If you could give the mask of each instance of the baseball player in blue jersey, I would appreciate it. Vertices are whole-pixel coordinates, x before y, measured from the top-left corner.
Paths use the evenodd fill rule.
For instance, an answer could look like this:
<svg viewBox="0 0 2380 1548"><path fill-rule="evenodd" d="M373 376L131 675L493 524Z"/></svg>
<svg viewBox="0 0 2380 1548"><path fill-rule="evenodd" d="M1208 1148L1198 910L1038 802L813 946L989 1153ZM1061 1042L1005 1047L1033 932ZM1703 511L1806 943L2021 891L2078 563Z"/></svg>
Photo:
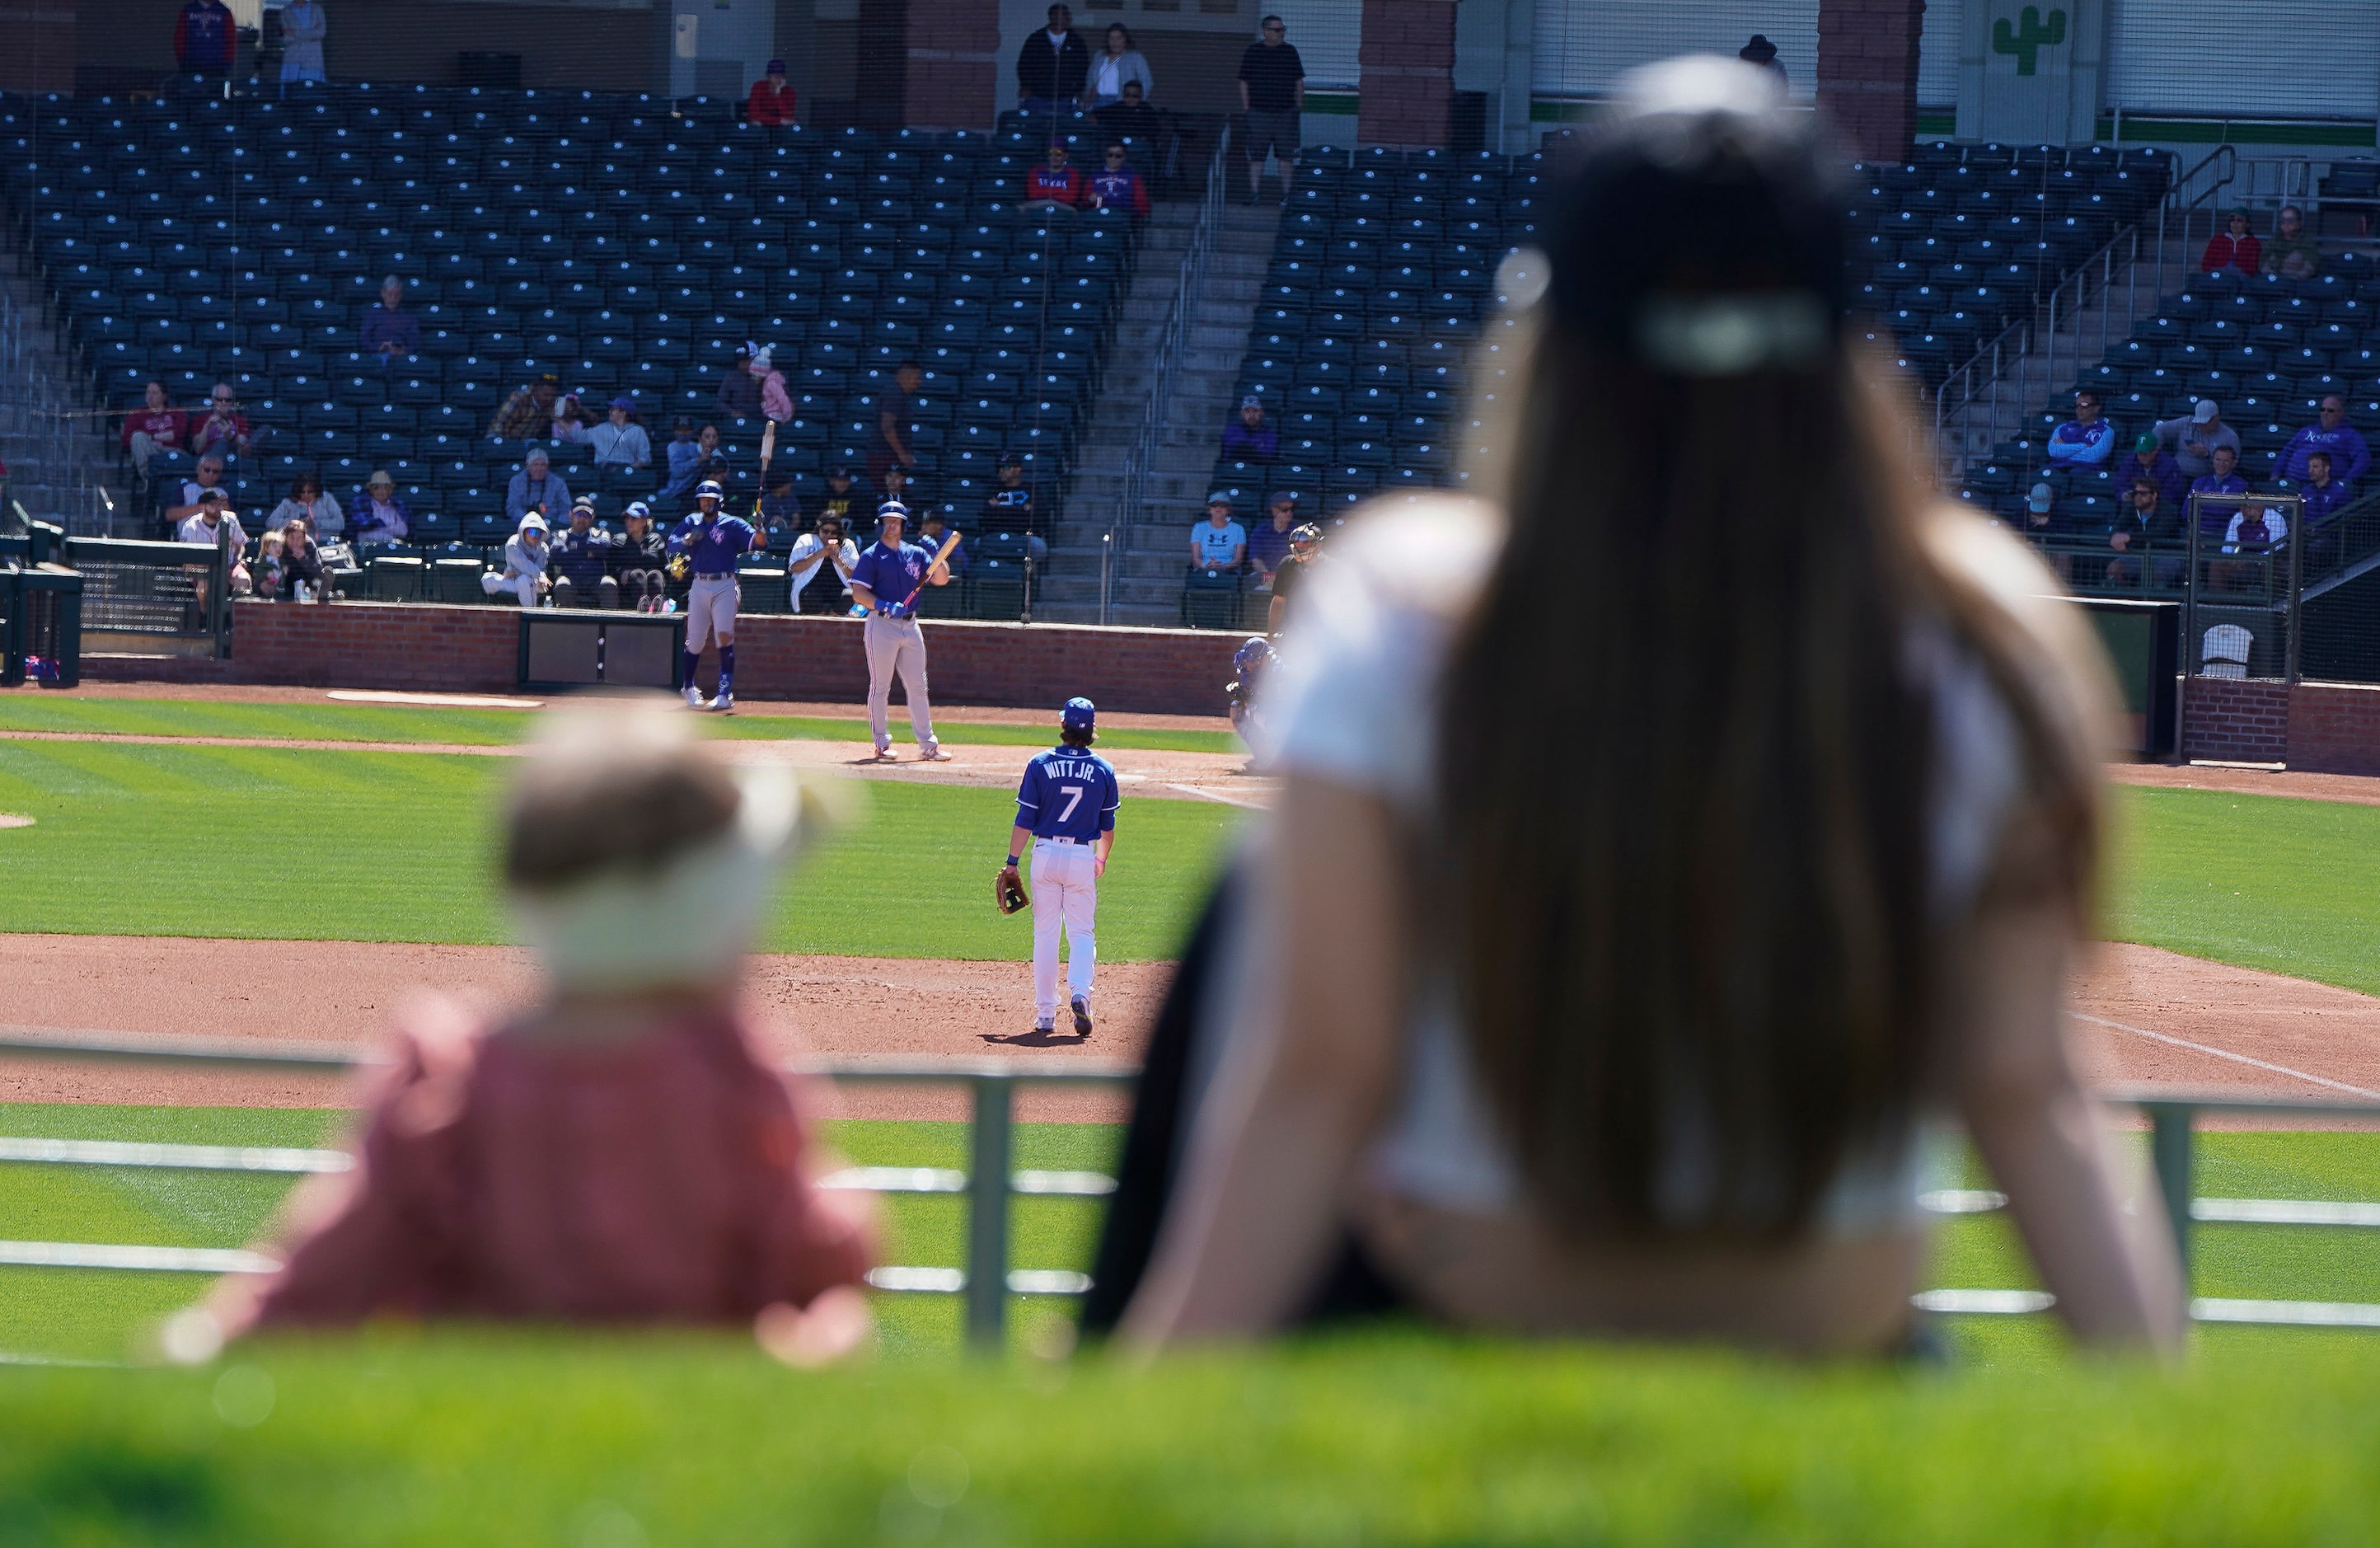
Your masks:
<svg viewBox="0 0 2380 1548"><path fill-rule="evenodd" d="M1067 935L1071 1009L1076 1034L1087 1038L1093 1026L1089 1005L1096 958L1095 923L1098 883L1111 852L1120 792L1116 773L1107 761L1088 750L1095 739L1095 708L1090 701L1077 696L1062 706L1061 744L1030 759L1021 782L1003 881L1012 882L1026 844L1032 844L1032 904L1035 919L1034 973L1037 1032L1054 1030L1061 926Z"/></svg>
<svg viewBox="0 0 2380 1548"><path fill-rule="evenodd" d="M743 518L720 514L723 492L717 482L706 480L697 489L698 512L680 520L669 537L669 552L688 561L692 578L686 602L687 622L682 665L683 692L688 707L732 711L735 622L740 595L735 566L743 554L766 547L766 536ZM717 696L706 705L694 678L704 646L715 639L720 659Z"/></svg>

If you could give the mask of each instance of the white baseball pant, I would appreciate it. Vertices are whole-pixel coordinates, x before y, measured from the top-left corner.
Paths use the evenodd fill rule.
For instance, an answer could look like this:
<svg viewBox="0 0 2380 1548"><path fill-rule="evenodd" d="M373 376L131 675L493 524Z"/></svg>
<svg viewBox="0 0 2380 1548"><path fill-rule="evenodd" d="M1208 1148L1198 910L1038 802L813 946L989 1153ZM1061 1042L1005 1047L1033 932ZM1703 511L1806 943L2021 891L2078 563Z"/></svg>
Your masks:
<svg viewBox="0 0 2380 1548"><path fill-rule="evenodd" d="M1069 994L1087 999L1092 992L1096 957L1097 878L1093 846L1057 838L1038 837L1034 840L1031 865L1031 889L1034 915L1034 983L1038 1023L1053 1022L1058 1007L1058 969L1062 924L1067 939Z"/></svg>
<svg viewBox="0 0 2380 1548"><path fill-rule="evenodd" d="M684 650L698 656L714 640L721 645L733 644L741 587L734 576L696 575L691 581L686 601L687 624Z"/></svg>
<svg viewBox="0 0 2380 1548"><path fill-rule="evenodd" d="M864 640L869 672L869 720L875 749L880 753L890 750L889 696L892 680L897 671L904 687L911 725L919 747L929 753L938 750L928 696L927 658L919 624L915 618L894 618L880 613L871 613L864 623Z"/></svg>

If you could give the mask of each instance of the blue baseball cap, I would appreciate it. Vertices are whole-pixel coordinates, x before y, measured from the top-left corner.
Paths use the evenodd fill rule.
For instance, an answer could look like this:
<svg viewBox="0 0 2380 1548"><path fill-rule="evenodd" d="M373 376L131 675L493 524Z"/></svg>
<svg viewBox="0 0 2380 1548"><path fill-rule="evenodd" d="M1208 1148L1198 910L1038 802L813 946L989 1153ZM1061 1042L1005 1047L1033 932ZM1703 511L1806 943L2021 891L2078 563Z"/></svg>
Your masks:
<svg viewBox="0 0 2380 1548"><path fill-rule="evenodd" d="M1087 698L1074 697L1065 701L1062 711L1062 726L1064 730L1077 732L1089 730L1094 727L1096 712L1093 702Z"/></svg>

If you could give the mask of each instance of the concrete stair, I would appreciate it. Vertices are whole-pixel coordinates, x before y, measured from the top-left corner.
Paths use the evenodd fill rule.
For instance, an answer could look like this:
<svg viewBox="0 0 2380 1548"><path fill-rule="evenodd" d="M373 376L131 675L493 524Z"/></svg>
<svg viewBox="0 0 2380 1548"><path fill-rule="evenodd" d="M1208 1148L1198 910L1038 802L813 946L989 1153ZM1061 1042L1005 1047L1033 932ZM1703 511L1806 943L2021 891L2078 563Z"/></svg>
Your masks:
<svg viewBox="0 0 2380 1548"><path fill-rule="evenodd" d="M1103 389L1082 441L1034 611L1038 619L1099 623L1102 549L1112 523L1118 547L1109 623L1176 627L1191 525L1197 519L1224 426L1236 406L1232 393L1281 215L1278 206L1223 205L1200 295L1187 299L1194 314L1184 349L1171 371L1171 420L1143 487L1143 506L1117 521L1130 458L1156 382L1152 359L1171 307L1196 205L1159 209L1111 350ZM1171 232L1153 226L1170 215L1176 224Z"/></svg>
<svg viewBox="0 0 2380 1548"><path fill-rule="evenodd" d="M17 322L14 331L0 326L0 457L8 464L7 496L36 519L56 523L76 536L137 535L130 492L118 471L114 421L109 416L60 417L90 403L86 373L73 363L73 351L57 319L51 314L43 289L20 251L0 251L0 289L6 290Z"/></svg>

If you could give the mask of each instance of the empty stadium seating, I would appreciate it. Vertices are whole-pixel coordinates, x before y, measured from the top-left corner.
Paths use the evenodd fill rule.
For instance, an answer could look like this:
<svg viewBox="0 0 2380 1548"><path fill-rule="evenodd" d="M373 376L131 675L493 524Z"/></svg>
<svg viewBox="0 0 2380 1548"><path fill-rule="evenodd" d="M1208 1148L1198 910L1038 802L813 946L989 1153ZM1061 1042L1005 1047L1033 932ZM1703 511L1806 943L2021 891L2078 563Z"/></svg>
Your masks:
<svg viewBox="0 0 2380 1548"><path fill-rule="evenodd" d="M1017 207L1023 168L1040 158L1047 134L761 130L737 123L728 104L574 92L344 87L274 99L0 98L7 205L108 406L128 408L152 376L185 408L217 379L233 383L253 424L273 433L231 481L242 510L267 510L304 467L344 500L377 468L388 468L418 518L423 552L502 540L504 489L528 446L485 435L503 397L542 371L598 401L633 396L660 457L677 413L710 421L721 372L746 338L771 343L796 408L775 452L808 505L829 464L862 461L875 393L901 358L918 358L928 378L914 405L926 494L967 524L1002 450L1022 455L1037 482L1056 488L1097 382L1112 306L1133 262L1133 226L1123 216L1028 213ZM384 274L403 275L423 334L419 355L387 366L357 351L357 329ZM575 492L596 488L614 515L623 500L652 494L661 475L594 475L581 447L559 446L553 458ZM748 480L759 450L758 422L722 425L731 468Z"/></svg>

